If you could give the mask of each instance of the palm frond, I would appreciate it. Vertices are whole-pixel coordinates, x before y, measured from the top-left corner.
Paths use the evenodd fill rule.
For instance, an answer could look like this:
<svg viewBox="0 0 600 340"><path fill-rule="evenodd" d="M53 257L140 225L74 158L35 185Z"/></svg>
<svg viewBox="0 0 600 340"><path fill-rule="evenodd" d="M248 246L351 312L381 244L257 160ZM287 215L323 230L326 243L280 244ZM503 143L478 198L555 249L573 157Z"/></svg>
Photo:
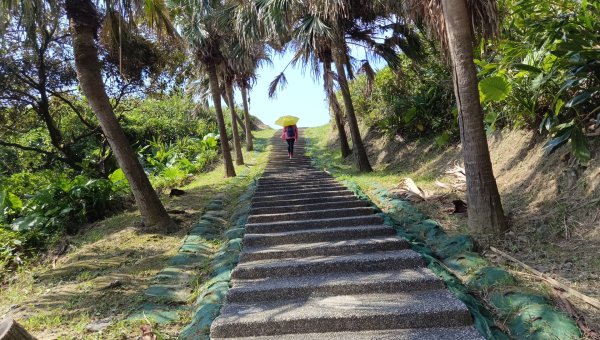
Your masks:
<svg viewBox="0 0 600 340"><path fill-rule="evenodd" d="M281 90L285 88L287 84L287 80L283 72L282 72L270 83L268 93L269 98L274 98L275 94L278 89Z"/></svg>
<svg viewBox="0 0 600 340"><path fill-rule="evenodd" d="M366 95L370 97L372 93L375 79L375 75L376 73L370 64L368 60L364 60L362 64L358 70L358 73L361 73L365 74L367 81Z"/></svg>
<svg viewBox="0 0 600 340"><path fill-rule="evenodd" d="M443 14L443 10L441 0L406 0L404 11L414 22L425 24L430 34L434 35L439 39L442 48L447 54L448 50L447 32ZM496 0L467 0L467 4L471 17L471 28L474 39L481 38L496 38L498 33L498 26L499 20Z"/></svg>

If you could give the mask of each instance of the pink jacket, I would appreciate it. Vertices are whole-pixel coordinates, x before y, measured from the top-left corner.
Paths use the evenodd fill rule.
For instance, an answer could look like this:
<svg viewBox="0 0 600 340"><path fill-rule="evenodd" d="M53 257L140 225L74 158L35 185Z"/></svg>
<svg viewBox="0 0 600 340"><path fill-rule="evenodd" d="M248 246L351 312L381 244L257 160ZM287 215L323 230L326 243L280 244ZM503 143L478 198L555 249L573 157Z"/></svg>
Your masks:
<svg viewBox="0 0 600 340"><path fill-rule="evenodd" d="M293 137L288 137L287 133L288 127L284 127L280 138L285 139L293 139L297 140L299 135L298 133L298 129L296 125L291 126L293 127L295 136Z"/></svg>

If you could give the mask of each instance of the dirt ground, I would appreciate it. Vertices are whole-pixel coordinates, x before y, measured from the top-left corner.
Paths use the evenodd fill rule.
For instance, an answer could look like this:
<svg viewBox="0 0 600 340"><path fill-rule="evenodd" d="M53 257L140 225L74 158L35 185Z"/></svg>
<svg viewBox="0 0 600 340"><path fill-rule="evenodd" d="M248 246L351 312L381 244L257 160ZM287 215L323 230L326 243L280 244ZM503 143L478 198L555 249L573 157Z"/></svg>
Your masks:
<svg viewBox="0 0 600 340"><path fill-rule="evenodd" d="M585 167L578 164L569 153L569 147L564 147L549 155L544 154L543 146L546 140L533 131L499 131L488 139L493 165L505 212L509 220L510 230L501 238L493 241L493 246L506 252L527 264L574 289L596 299L600 299L600 140L592 145L592 160ZM358 175L366 181L374 180L390 188L399 187L404 177L412 178L418 186L437 198L417 203L418 207L440 222L448 232L467 232L465 214L450 214L444 211L455 198L466 201L465 192L441 188L436 181L449 185L455 183L453 176L444 173L456 165L462 165L460 145L438 146L432 139L409 144L371 131L366 134L365 140L371 160L377 172L371 175ZM600 331L600 310L572 296L570 301L589 326ZM520 267L509 267L527 284L549 292L550 288ZM493 261L508 266L507 262L489 252L483 252ZM336 140L332 138L326 142L331 150L337 150ZM334 136L333 130L327 127L330 136Z"/></svg>

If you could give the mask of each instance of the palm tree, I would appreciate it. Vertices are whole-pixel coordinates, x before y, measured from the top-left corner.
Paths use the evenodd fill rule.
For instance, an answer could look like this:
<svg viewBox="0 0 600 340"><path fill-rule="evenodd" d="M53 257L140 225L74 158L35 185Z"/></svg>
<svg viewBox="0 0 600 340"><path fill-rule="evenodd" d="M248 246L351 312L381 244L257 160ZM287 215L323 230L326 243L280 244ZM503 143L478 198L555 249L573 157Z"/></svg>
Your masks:
<svg viewBox="0 0 600 340"><path fill-rule="evenodd" d="M331 111L333 111L334 118L338 133L342 158L348 157L352 152L348 143L348 138L345 129L345 125L342 118L342 111L335 92L334 85L334 81L337 77L332 69L332 60L331 49L322 53L322 57L324 70L323 74L325 91L326 91Z"/></svg>
<svg viewBox="0 0 600 340"><path fill-rule="evenodd" d="M171 4L178 13L178 19L183 31L183 35L187 38L189 46L195 59L199 61L201 65L208 77L219 130L221 149L223 156L226 177L234 177L236 174L232 159L228 140L226 127L221 102L221 92L219 84L219 70L223 65L225 61L222 51L221 42L223 38L217 17L215 11L221 7L220 1L198 2L199 3L183 0L174 0ZM235 119L232 119L232 124L235 125Z"/></svg>
<svg viewBox="0 0 600 340"><path fill-rule="evenodd" d="M495 0L480 0L476 1L456 0L409 0L407 4L408 13L413 17L424 20L441 41L449 55L452 63L455 93L459 110L459 124L467 184L468 216L468 225L473 232L479 234L499 234L506 230L506 222L493 170L483 122L483 111L480 103L477 74L473 58L474 31L484 36L494 36L497 28L497 9Z"/></svg>
<svg viewBox="0 0 600 340"><path fill-rule="evenodd" d="M253 143L253 137L251 131L251 120L249 110L248 92L252 87L256 80L256 70L264 63L271 63L264 43L255 41L248 47L243 46L240 42L234 50L234 55L231 59L230 66L236 75L236 83L241 92L243 105L247 152L254 150Z"/></svg>
<svg viewBox="0 0 600 340"><path fill-rule="evenodd" d="M235 109L234 93L233 84L235 76L233 70L225 65L224 64L222 71L222 75L223 83L225 91L225 95L231 115L231 122L234 146L234 150L236 155L236 165L242 165L244 164L242 148L238 128L238 118Z"/></svg>
<svg viewBox="0 0 600 340"><path fill-rule="evenodd" d="M352 72L348 45L350 41L368 49L384 58L392 66L397 65L398 59L397 51L421 46L409 43L414 36L406 35L399 29L405 26L388 18L399 9L397 1L360 1L350 0L330 1L309 0L300 2L275 1L271 2L258 1L257 6L262 17L262 21L267 27L266 32L279 32L283 37L290 36L292 46L297 45L297 50L306 49L318 49L325 44L331 50L331 59L336 67L337 79L344 102L344 107L353 143L353 150L357 166L360 171L368 172L372 170L361 136L348 84L348 77ZM382 30L391 30L395 34L381 42L373 37L377 29ZM271 88L277 87L274 81ZM382 21L387 24L382 26ZM338 131L342 131L338 125ZM322 62L326 61L318 58Z"/></svg>
<svg viewBox="0 0 600 340"><path fill-rule="evenodd" d="M90 0L65 0L64 6L71 29L73 50L77 75L81 88L98 120L103 132L107 139L120 166L129 182L144 225L171 232L178 228L169 216L154 190L123 131L113 111L102 77L96 42L100 25L100 16L94 3ZM46 10L59 8L60 3L52 1L22 1L4 1L0 3L1 15L11 13L17 16L29 32L37 17L44 16ZM128 10L123 16L134 15L146 18L151 17L150 24L155 28L162 31L174 32L169 21L162 2L158 0L145 13L143 3L134 3L127 1L125 6ZM115 10L113 2L107 1L103 5L110 10Z"/></svg>

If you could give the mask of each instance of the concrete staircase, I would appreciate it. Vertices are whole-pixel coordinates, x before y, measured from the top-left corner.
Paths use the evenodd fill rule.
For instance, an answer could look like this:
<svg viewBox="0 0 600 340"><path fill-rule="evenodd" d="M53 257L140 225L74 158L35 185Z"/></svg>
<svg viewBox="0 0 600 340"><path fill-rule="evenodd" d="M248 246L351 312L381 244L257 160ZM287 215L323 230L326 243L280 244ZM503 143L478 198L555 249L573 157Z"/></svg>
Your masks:
<svg viewBox="0 0 600 340"><path fill-rule="evenodd" d="M482 339L472 325L472 320L466 306L445 289L443 282L425 267L425 263L417 253L409 249L407 242L395 236L395 231L383 223L370 207L324 172L316 170L304 153L304 140L299 140L296 145L296 158L289 160L284 142L274 139L275 148L253 199L253 206L246 228L240 262L232 274L232 287L227 296L227 301L211 328L211 338L259 339Z"/></svg>

